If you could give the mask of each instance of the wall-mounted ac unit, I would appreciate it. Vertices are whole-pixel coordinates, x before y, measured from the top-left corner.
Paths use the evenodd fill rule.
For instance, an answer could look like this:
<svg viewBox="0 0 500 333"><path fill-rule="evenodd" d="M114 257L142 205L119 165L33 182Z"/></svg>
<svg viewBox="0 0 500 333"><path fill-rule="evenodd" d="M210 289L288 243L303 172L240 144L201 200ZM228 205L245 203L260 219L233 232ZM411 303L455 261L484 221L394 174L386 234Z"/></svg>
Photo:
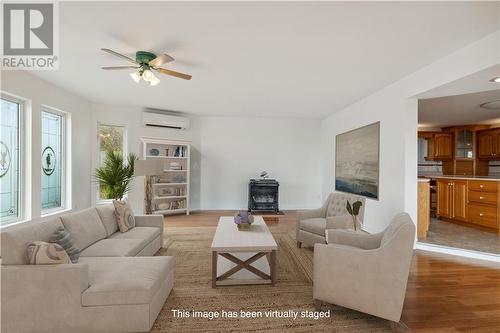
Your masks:
<svg viewBox="0 0 500 333"><path fill-rule="evenodd" d="M157 111L147 111L142 112L143 125L148 126L160 127L178 129L188 129L189 127L190 121L188 117L173 115Z"/></svg>

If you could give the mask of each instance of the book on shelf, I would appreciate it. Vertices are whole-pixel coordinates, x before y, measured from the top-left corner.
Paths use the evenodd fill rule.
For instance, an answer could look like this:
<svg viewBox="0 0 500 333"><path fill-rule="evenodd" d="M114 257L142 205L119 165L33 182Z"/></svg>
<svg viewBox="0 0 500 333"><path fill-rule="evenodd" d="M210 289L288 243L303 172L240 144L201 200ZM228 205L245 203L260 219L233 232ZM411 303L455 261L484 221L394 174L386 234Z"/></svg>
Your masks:
<svg viewBox="0 0 500 333"><path fill-rule="evenodd" d="M184 198L183 200L173 201L160 203L155 205L156 210L170 210L181 209L186 208L186 201Z"/></svg>

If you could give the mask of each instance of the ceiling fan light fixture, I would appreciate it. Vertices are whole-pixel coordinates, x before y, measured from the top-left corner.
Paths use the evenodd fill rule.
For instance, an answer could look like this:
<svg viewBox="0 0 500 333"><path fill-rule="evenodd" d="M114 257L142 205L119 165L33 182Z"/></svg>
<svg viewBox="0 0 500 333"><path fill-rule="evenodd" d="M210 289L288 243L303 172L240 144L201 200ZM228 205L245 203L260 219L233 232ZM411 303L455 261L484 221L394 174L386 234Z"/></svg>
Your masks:
<svg viewBox="0 0 500 333"><path fill-rule="evenodd" d="M490 82L500 83L500 76L496 77L495 77L490 80Z"/></svg>
<svg viewBox="0 0 500 333"><path fill-rule="evenodd" d="M142 78L147 82L149 82L156 78L152 71L148 69L145 69L142 74Z"/></svg>
<svg viewBox="0 0 500 333"><path fill-rule="evenodd" d="M153 76L153 77L149 82L151 86L154 86L158 84L159 82L160 84L160 80L155 76Z"/></svg>
<svg viewBox="0 0 500 333"><path fill-rule="evenodd" d="M130 75L135 82L138 83L139 83L139 82L141 78L141 73L140 75L139 71L134 71L136 72L130 73Z"/></svg>

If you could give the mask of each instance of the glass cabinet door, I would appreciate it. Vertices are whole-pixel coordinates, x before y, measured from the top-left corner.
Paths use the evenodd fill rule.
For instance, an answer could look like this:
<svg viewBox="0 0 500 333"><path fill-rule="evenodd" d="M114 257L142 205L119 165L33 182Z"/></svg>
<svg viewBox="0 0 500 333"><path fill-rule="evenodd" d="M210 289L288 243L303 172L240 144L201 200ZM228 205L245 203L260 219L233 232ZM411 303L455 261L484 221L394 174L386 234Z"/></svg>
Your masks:
<svg viewBox="0 0 500 333"><path fill-rule="evenodd" d="M473 131L469 129L464 129L457 131L456 146L456 157L462 159L473 159Z"/></svg>

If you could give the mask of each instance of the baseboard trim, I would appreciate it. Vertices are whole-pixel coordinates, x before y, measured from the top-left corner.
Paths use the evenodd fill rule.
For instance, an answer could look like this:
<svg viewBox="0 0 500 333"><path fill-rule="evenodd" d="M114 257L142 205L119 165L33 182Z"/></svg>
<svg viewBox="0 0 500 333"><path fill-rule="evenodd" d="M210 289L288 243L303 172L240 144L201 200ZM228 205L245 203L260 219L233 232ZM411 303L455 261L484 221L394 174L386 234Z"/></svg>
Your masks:
<svg viewBox="0 0 500 333"><path fill-rule="evenodd" d="M498 263L500 259L500 255L493 254L475 251L449 247L431 244L425 243L417 242L414 249L417 249L432 252L447 254L468 258L495 262Z"/></svg>

